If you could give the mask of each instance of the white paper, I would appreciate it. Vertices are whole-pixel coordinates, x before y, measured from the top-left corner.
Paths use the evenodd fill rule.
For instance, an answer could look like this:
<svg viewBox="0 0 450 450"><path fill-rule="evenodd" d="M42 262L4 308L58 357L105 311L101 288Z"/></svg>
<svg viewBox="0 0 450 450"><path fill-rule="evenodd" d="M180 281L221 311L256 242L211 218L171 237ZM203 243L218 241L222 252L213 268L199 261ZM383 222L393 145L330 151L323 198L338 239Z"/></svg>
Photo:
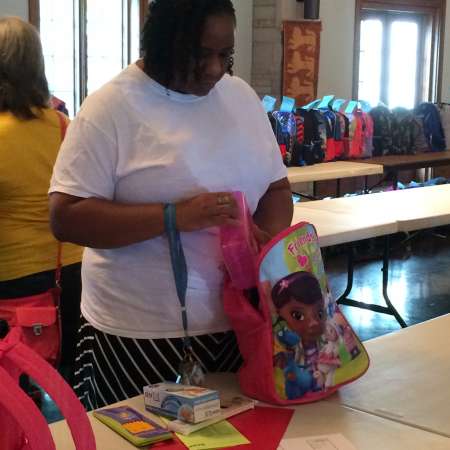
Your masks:
<svg viewBox="0 0 450 450"><path fill-rule="evenodd" d="M356 447L341 434L331 434L329 435L325 435L297 438L283 439L280 443L278 450L357 450Z"/></svg>

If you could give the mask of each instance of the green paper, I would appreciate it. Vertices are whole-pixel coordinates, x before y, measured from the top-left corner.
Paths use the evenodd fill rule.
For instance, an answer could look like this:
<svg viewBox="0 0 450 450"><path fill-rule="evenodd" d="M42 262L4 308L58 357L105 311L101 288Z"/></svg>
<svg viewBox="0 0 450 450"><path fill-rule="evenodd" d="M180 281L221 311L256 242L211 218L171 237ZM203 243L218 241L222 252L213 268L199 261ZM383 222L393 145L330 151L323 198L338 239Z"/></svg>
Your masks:
<svg viewBox="0 0 450 450"><path fill-rule="evenodd" d="M251 443L229 422L224 420L187 435L177 434L177 437L191 450L201 450L216 449Z"/></svg>

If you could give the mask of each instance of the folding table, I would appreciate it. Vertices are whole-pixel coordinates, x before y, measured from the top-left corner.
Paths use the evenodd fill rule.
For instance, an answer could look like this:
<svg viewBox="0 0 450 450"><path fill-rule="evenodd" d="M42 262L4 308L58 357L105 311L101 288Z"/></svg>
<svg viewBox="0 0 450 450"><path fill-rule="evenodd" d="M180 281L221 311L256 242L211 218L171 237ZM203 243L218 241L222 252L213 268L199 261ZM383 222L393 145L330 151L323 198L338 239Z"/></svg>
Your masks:
<svg viewBox="0 0 450 450"><path fill-rule="evenodd" d="M326 180L336 180L336 196L340 198L340 180L343 178L348 178L361 176L365 176L365 186L367 189L367 179L369 175L374 175L383 174L383 166L375 164L364 164L364 162L344 161L332 161L330 162L320 163L308 166L296 167L288 167L288 179L291 184L309 182L313 182L313 198L316 198L316 182ZM310 197L304 194L299 194L303 196Z"/></svg>

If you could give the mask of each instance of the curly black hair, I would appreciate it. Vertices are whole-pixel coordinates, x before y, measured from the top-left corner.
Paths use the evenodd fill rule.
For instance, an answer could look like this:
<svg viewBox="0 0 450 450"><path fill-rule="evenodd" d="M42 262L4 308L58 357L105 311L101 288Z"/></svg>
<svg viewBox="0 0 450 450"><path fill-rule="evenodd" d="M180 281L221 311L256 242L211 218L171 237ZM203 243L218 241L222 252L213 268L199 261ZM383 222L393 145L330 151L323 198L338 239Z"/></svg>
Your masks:
<svg viewBox="0 0 450 450"><path fill-rule="evenodd" d="M141 44L144 57L144 70L153 76L165 86L169 86L177 73L184 82L188 79L190 62L198 60L200 41L206 20L209 16L231 15L236 22L235 10L231 0L153 0L149 5L148 15L143 30ZM228 73L232 74L233 57L231 55L228 63Z"/></svg>

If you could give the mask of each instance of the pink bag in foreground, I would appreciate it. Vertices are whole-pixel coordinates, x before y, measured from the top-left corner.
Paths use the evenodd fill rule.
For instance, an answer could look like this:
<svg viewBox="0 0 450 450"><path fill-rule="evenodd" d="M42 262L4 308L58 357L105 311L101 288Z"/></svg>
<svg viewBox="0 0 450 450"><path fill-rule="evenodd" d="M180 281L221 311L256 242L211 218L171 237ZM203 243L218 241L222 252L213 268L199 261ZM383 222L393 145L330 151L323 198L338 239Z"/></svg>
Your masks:
<svg viewBox="0 0 450 450"><path fill-rule="evenodd" d="M240 226L222 226L220 229L220 240L223 258L228 273L234 286L239 289L247 289L256 286L256 276L255 265L257 254L257 244L253 236L253 221L244 194L238 190L232 193L238 207Z"/></svg>
<svg viewBox="0 0 450 450"><path fill-rule="evenodd" d="M310 223L300 223L289 228L272 239L262 250L256 262L256 273L258 297L258 305L254 307L255 299L251 292L238 289L228 280L224 287L224 308L235 332L244 362L238 374L241 388L244 394L268 403L285 405L312 402L329 396L342 386L353 381L363 375L369 366L369 358L362 344L356 336L330 293L315 229Z"/></svg>
<svg viewBox="0 0 450 450"><path fill-rule="evenodd" d="M0 340L0 449L17 450L55 450L55 445L46 421L37 407L19 386L18 381L19 375L24 372L30 376L51 396L66 419L70 429L77 450L96 450L94 435L86 412L72 390L54 368L41 358L38 354L22 343L22 332L20 328L14 327L5 338Z"/></svg>

